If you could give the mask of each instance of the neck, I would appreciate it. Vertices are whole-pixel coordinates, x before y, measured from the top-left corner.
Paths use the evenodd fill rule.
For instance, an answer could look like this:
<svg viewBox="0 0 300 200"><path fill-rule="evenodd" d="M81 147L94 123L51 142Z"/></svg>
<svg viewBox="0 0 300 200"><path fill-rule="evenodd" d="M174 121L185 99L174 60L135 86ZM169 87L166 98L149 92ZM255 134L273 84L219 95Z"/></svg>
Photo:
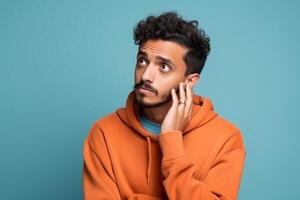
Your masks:
<svg viewBox="0 0 300 200"><path fill-rule="evenodd" d="M169 101L161 105L153 107L142 107L141 109L144 116L151 121L158 124L162 124L163 121L172 104L172 101Z"/></svg>

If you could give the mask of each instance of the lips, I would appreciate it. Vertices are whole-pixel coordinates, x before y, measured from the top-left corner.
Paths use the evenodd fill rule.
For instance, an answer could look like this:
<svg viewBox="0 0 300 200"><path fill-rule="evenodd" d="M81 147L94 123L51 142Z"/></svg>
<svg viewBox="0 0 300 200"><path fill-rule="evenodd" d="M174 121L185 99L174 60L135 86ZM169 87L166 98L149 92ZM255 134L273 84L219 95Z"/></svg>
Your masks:
<svg viewBox="0 0 300 200"><path fill-rule="evenodd" d="M155 93L151 90L143 87L139 87L137 88L140 93L149 93L153 94Z"/></svg>

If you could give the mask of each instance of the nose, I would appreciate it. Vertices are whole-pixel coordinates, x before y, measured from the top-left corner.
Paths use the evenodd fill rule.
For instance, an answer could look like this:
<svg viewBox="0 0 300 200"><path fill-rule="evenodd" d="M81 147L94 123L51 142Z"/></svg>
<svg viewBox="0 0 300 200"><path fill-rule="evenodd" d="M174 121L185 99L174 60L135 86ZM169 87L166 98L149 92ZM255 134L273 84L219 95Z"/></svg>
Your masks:
<svg viewBox="0 0 300 200"><path fill-rule="evenodd" d="M151 83L153 82L154 73L156 72L154 72L155 66L151 64L149 64L145 69L142 75L142 79L145 83L147 81Z"/></svg>

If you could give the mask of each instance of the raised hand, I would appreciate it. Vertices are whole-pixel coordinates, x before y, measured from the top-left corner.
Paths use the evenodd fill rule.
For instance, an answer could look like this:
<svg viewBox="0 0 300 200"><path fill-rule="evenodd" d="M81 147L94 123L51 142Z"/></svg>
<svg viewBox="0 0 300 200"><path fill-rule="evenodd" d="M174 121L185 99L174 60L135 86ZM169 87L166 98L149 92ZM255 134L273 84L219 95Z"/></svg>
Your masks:
<svg viewBox="0 0 300 200"><path fill-rule="evenodd" d="M176 131L182 131L187 124L191 117L193 96L192 85L188 82L185 84L181 82L179 86L179 98L178 98L174 88L171 92L172 94L172 98L173 102L171 107L166 115L161 127L161 132L162 134L165 132L178 130Z"/></svg>

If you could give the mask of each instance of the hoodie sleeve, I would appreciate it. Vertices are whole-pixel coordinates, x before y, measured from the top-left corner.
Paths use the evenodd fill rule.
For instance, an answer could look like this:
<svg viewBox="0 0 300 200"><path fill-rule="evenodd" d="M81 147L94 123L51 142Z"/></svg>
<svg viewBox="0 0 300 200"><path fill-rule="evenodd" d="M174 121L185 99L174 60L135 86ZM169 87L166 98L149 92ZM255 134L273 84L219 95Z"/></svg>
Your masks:
<svg viewBox="0 0 300 200"><path fill-rule="evenodd" d="M197 170L194 164L184 151L182 133L179 131L174 131L170 132L161 133L159 140L160 147L163 155L161 168L163 177L164 177L163 184L170 200L183 200L187 199L192 200L237 200L239 188L246 154L243 144L241 134L238 132L234 134L225 141L211 166L207 175L204 180L199 180L194 177Z"/></svg>
<svg viewBox="0 0 300 200"><path fill-rule="evenodd" d="M112 168L105 140L101 130L95 124L90 131L90 133L84 143L83 154L84 161L83 166L83 191L85 200L91 200L110 199L121 200L120 196Z"/></svg>

